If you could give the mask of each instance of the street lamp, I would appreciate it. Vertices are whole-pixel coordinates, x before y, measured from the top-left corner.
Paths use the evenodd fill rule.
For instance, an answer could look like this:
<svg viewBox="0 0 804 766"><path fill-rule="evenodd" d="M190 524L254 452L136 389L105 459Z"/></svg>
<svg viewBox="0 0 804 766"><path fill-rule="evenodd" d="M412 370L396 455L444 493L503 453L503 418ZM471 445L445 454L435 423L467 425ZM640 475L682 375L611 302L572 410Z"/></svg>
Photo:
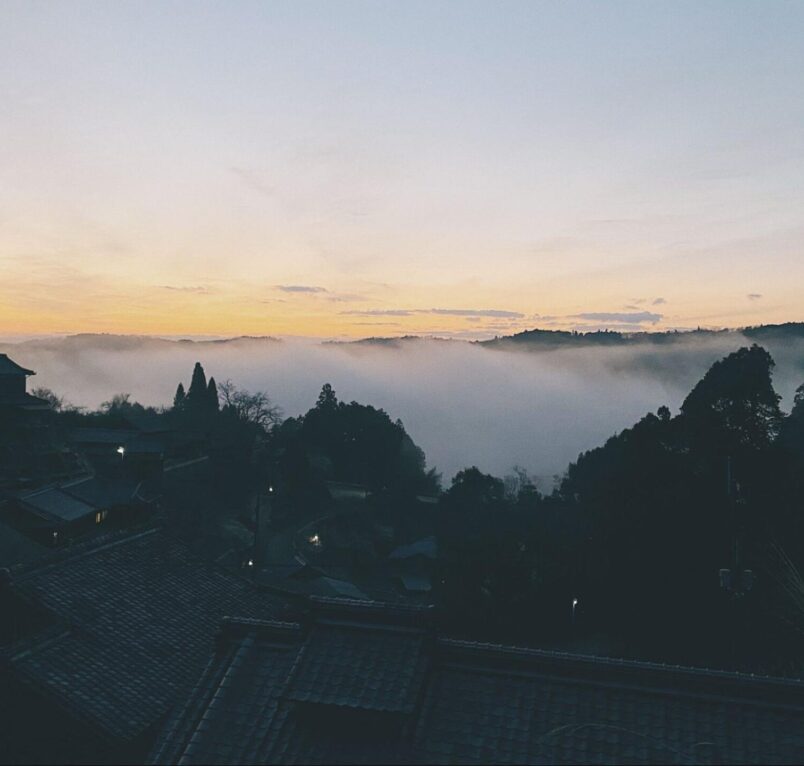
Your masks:
<svg viewBox="0 0 804 766"><path fill-rule="evenodd" d="M121 462L124 458L125 452L125 447L121 445L121 446L117 447L116 453L117 452L121 457Z"/></svg>
<svg viewBox="0 0 804 766"><path fill-rule="evenodd" d="M573 627L575 624L576 609L579 602L578 598L573 598L572 601L571 620Z"/></svg>

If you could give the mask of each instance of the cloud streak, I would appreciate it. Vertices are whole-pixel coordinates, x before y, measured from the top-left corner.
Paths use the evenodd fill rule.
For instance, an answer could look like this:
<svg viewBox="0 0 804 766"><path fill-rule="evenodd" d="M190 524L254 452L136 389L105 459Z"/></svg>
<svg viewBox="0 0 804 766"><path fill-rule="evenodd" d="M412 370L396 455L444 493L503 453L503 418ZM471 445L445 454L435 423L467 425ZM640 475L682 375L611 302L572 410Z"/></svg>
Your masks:
<svg viewBox="0 0 804 766"><path fill-rule="evenodd" d="M184 286L160 285L161 289L178 292L201 294L207 294L210 292L209 288L202 286Z"/></svg>
<svg viewBox="0 0 804 766"><path fill-rule="evenodd" d="M422 312L437 315L459 316L468 317L486 317L501 318L520 319L525 317L525 314L519 312L493 309L452 309L435 308Z"/></svg>
<svg viewBox="0 0 804 766"><path fill-rule="evenodd" d="M400 309L371 309L367 310L352 310L339 312L342 315L349 316L372 317L384 316L403 317L413 316L417 312L412 310Z"/></svg>
<svg viewBox="0 0 804 766"><path fill-rule="evenodd" d="M662 314L644 311L638 312L588 312L570 315L570 318L579 319L595 322L613 322L631 325L632 324L637 325L645 323L656 324L663 318Z"/></svg>
<svg viewBox="0 0 804 766"><path fill-rule="evenodd" d="M325 288L317 286L301 285L277 285L275 289L288 293L297 293L318 294L328 292Z"/></svg>
<svg viewBox="0 0 804 766"><path fill-rule="evenodd" d="M461 309L432 308L428 309L378 309L356 310L339 312L343 315L364 316L402 316L407 317L417 315L456 316L460 317L474 318L521 319L525 317L524 313L512 311L493 309Z"/></svg>

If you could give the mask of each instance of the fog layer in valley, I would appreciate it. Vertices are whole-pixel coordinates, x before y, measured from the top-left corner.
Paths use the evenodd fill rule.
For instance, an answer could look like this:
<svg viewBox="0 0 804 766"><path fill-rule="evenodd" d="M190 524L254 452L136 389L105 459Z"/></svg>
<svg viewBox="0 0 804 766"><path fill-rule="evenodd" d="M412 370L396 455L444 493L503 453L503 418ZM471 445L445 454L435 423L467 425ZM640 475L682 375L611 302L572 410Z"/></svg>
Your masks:
<svg viewBox="0 0 804 766"><path fill-rule="evenodd" d="M93 408L116 393L126 392L144 405L169 406L179 380L187 387L194 362L199 361L219 382L228 378L244 389L267 391L288 417L303 413L313 405L324 381L332 384L341 400L353 400L385 409L393 419L400 418L413 439L425 450L430 467L435 465L447 482L458 469L471 465L500 476L519 464L538 478L541 486L548 489L553 474L562 473L579 452L601 444L606 438L666 403L673 411L713 361L749 342L735 333L707 339L690 339L663 346L564 349L545 351L498 351L467 343L426 340L404 342L389 346L320 344L254 339L198 343L111 336L78 336L1 345L0 350L38 373L28 387L46 386L76 405ZM777 362L775 386L788 406L794 389L804 380L804 343L793 341L779 346L767 345Z"/></svg>

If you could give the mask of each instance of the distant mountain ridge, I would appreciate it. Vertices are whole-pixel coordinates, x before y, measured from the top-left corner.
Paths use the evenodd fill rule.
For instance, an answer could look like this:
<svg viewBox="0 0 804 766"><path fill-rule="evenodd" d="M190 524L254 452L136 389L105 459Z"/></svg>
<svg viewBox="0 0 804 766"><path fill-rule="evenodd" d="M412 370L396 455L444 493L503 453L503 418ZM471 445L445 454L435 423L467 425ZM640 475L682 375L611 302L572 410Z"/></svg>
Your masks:
<svg viewBox="0 0 804 766"><path fill-rule="evenodd" d="M678 330L655 332L642 331L628 332L603 330L586 332L535 329L521 332L511 336L504 336L484 341L477 341L478 345L493 348L504 348L509 350L519 346L527 346L543 348L591 346L631 346L643 344L667 344L698 339L707 339L720 336L741 335L752 341L804 339L804 322L791 322L777 325L764 325L716 330L699 328L695 330L683 331Z"/></svg>
<svg viewBox="0 0 804 766"><path fill-rule="evenodd" d="M804 321L751 326L742 328L679 330L653 332L647 331L628 332L603 330L585 332L534 328L510 335L474 341L431 335L410 335L391 337L370 337L353 340L328 340L320 343L327 346L399 348L413 343L469 344L491 349L528 351L586 347L610 347L672 344L691 340L735 336L757 343L779 341L804 340ZM280 344L283 340L274 336L237 336L229 338L196 339L188 338L167 338L158 336L103 333L79 333L71 335L46 337L14 342L0 342L0 350L29 348L44 349L59 347L91 348L108 351L131 351L145 348L196 347L215 347L263 343Z"/></svg>
<svg viewBox="0 0 804 766"><path fill-rule="evenodd" d="M272 336L240 336L229 338L197 339L182 338L172 339L158 336L103 333L80 333L71 335L37 338L11 343L0 343L0 349L23 349L27 348L46 349L56 347L63 348L90 348L107 351L131 351L161 347L167 349L176 345L201 347L254 343L281 343L281 340Z"/></svg>
<svg viewBox="0 0 804 766"><path fill-rule="evenodd" d="M487 348L511 350L550 349L569 347L633 346L644 344L669 344L691 340L740 335L753 342L760 343L765 340L787 341L797 339L804 339L804 322L789 322L781 324L751 326L743 328L728 328L717 330L699 328L694 330L646 331L624 332L620 331L600 330L586 332L542 329L527 330L508 336L500 336L486 340L469 341L432 335L424 336L409 335L396 337L371 337L349 341L326 341L328 345L397 347L418 342L469 343Z"/></svg>

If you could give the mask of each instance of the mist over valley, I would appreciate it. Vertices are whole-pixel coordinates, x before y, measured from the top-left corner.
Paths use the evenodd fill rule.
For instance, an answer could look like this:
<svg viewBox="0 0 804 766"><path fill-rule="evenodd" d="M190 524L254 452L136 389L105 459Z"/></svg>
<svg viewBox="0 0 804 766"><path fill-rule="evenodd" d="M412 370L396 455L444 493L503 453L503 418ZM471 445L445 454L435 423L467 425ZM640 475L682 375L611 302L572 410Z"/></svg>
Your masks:
<svg viewBox="0 0 804 766"><path fill-rule="evenodd" d="M562 474L579 453L599 445L609 437L664 404L675 412L694 384L717 358L757 341L770 351L776 362L774 384L788 410L793 391L804 379L804 339L801 324L741 331L662 334L615 338L550 334L536 342L527 337L479 343L431 338L377 339L348 343L325 343L262 338L198 341L111 335L75 335L1 344L0 349L37 373L29 385L48 387L73 405L93 409L123 391L145 406L170 406L179 380L186 386L194 363L200 360L209 375L220 381L230 379L241 388L266 391L287 417L302 414L314 404L323 383L330 382L341 400L370 404L403 421L405 428L447 482L459 469L472 465L495 475L506 475L516 464L526 469L547 490L555 474Z"/></svg>

